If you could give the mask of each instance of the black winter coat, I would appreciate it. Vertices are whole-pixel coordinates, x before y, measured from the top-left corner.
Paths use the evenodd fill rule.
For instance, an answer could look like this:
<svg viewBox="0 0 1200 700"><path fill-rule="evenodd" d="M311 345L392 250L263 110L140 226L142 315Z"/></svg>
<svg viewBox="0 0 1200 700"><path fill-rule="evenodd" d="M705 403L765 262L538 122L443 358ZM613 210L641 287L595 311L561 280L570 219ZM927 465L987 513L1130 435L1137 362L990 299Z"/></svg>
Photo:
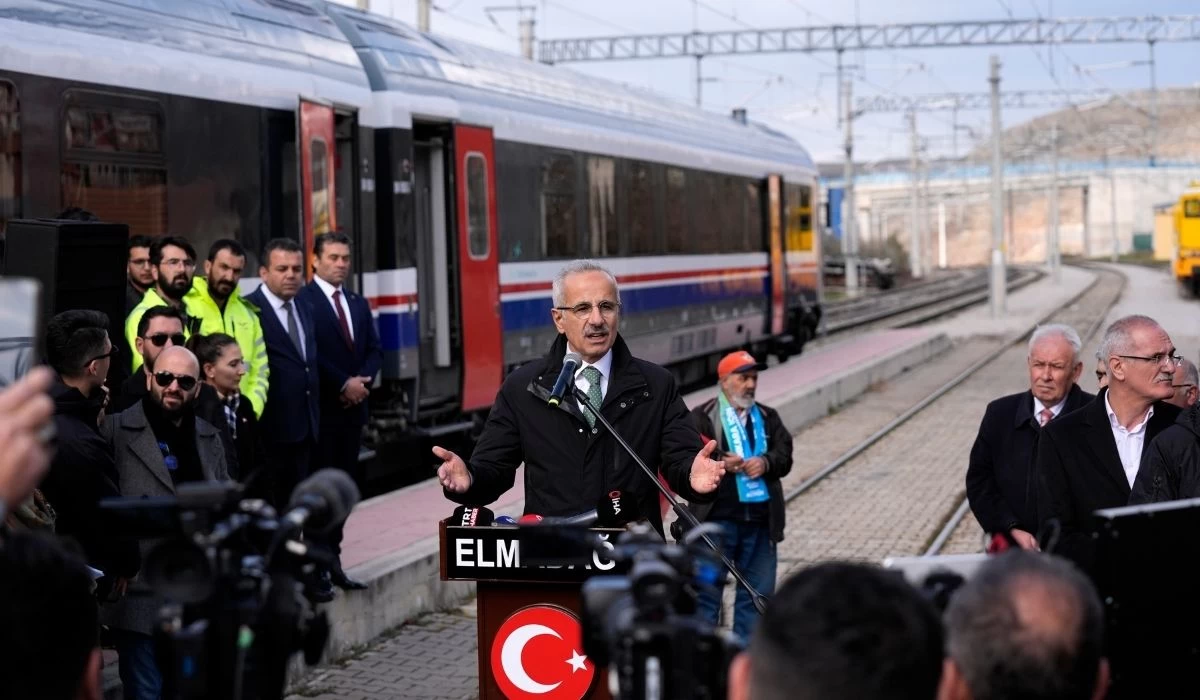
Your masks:
<svg viewBox="0 0 1200 700"><path fill-rule="evenodd" d="M548 516L569 516L595 509L603 495L614 489L633 495L638 513L662 533L657 487L598 421L594 430L589 427L572 396L553 409L546 402L561 369L567 340L560 334L543 360L531 361L509 375L498 393L481 436L467 465L474 481L462 495L445 491L446 498L461 504L490 505L513 486L517 468L524 464L525 512ZM611 372L601 412L651 469L661 470L673 490L691 501L711 501L716 494L695 494L689 482L691 464L703 445L671 374L657 365L633 357L619 334L614 345Z"/></svg>
<svg viewBox="0 0 1200 700"><path fill-rule="evenodd" d="M196 415L216 427L220 433L230 478L245 484L252 479L252 475L265 467L267 458L264 444L259 433L258 421L251 403L243 396L239 402L237 412L238 425L236 439L232 434L219 396L212 386L202 382L195 404ZM250 494L258 494L258 480L262 479L261 475L254 478L254 488L250 489Z"/></svg>
<svg viewBox="0 0 1200 700"><path fill-rule="evenodd" d="M1180 413L1174 424L1168 427L1144 448L1142 459L1129 501L1130 505L1151 503L1200 497L1200 405L1196 405Z"/></svg>
<svg viewBox="0 0 1200 700"><path fill-rule="evenodd" d="M82 549L88 564L104 572L106 576L132 578L140 569L140 556L136 541L125 538L118 538L106 529L98 504L101 499L119 496L117 471L111 447L99 433L97 419L101 405L98 400L86 398L77 390L57 380L50 390L55 406L56 449L48 473L39 487L57 514L55 529L58 535L74 539Z"/></svg>
<svg viewBox="0 0 1200 700"><path fill-rule="evenodd" d="M1043 429L1038 446L1036 470L1039 479L1038 508L1040 530L1053 531L1055 521L1060 529L1058 542L1052 553L1071 559L1086 572L1094 573L1095 545L1090 535L1093 513L1097 510L1125 506L1129 501L1131 490L1121 463L1105 406L1105 389L1094 400L1075 412L1052 421ZM1179 412L1178 407L1159 401L1154 404L1154 414L1146 425L1143 453L1156 437L1175 422ZM1038 541L1044 548L1050 543L1044 532Z"/></svg>
<svg viewBox="0 0 1200 700"><path fill-rule="evenodd" d="M768 464L768 470L763 476L770 496L768 525L772 541L779 542L783 540L785 528L785 504L780 480L790 473L793 463L793 443L792 436L775 410L763 405L757 404L765 420L768 448L763 456ZM724 503L730 500L737 503L736 475L729 474L724 477L718 490L717 500L712 503L689 503L689 509L702 523L711 516L719 502ZM691 410L691 416L703 439L715 438L717 432L714 427L712 415L718 401L714 398ZM687 529L683 520L677 520L673 527L673 534L678 540ZM728 438L722 433L719 450L729 452Z"/></svg>
<svg viewBox="0 0 1200 700"><path fill-rule="evenodd" d="M1037 534L1036 481L1032 477L1039 436L1042 429L1033 411L1033 396L1030 390L998 398L988 404L971 452L966 477L966 490L971 509L983 530L989 534L1006 532L1016 527L1032 534ZM1073 385L1066 398L1062 411L1052 421L1058 420L1093 400L1094 396Z"/></svg>

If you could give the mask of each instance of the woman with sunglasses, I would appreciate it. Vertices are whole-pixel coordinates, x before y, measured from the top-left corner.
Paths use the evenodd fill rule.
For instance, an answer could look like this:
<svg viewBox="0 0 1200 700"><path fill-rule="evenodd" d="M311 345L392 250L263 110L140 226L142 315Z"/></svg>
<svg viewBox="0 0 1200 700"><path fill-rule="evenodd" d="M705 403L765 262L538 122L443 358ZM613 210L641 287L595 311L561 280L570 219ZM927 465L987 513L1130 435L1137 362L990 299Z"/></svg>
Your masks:
<svg viewBox="0 0 1200 700"><path fill-rule="evenodd" d="M257 421L252 405L240 395L239 384L247 369L240 347L234 337L221 333L204 336L195 335L187 343L200 362L202 386L197 399L196 414L221 429L227 438L226 449L231 476L245 483L265 462L264 446L258 438Z"/></svg>

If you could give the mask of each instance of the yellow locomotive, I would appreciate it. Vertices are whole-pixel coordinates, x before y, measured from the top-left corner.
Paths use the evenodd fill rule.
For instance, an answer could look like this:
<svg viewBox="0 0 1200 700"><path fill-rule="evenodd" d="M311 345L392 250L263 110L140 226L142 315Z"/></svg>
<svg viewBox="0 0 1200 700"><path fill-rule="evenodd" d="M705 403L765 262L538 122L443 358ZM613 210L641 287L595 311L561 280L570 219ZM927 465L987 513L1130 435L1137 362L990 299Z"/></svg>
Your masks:
<svg viewBox="0 0 1200 700"><path fill-rule="evenodd" d="M1200 181L1193 181L1190 187L1181 196L1178 203L1174 208L1174 225L1176 238L1175 275L1178 281L1190 289L1193 295L1200 296Z"/></svg>

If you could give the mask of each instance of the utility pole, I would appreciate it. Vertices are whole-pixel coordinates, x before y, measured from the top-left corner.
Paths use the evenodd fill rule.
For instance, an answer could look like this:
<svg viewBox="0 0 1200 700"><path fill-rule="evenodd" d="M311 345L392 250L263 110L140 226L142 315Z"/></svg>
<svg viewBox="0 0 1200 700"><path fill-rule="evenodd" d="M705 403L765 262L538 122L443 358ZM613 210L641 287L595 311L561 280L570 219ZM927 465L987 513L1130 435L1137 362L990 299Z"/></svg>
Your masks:
<svg viewBox="0 0 1200 700"><path fill-rule="evenodd" d="M1156 77L1155 48L1155 42L1151 39L1148 43L1149 49L1150 90L1151 112L1150 118L1151 122L1151 143L1149 163L1151 167L1156 167L1158 152L1158 133L1159 129L1158 96Z"/></svg>
<svg viewBox="0 0 1200 700"><path fill-rule="evenodd" d="M365 12L370 12L370 0L357 0L356 5L357 9L361 10Z"/></svg>
<svg viewBox="0 0 1200 700"><path fill-rule="evenodd" d="M918 135L915 110L910 110L908 114L910 133L910 181L911 185L910 198L910 273L915 278L922 277L921 225L920 208L919 137Z"/></svg>
<svg viewBox="0 0 1200 700"><path fill-rule="evenodd" d="M417 22L419 31L427 33L430 31L430 19L432 0L418 0Z"/></svg>
<svg viewBox="0 0 1200 700"><path fill-rule="evenodd" d="M492 12L518 12L518 18L520 49L522 57L531 62L534 58L535 32L535 20L536 6L525 6L518 0L517 5L507 6L492 6L483 8L485 13L492 22L496 24L495 20L492 16Z"/></svg>
<svg viewBox="0 0 1200 700"><path fill-rule="evenodd" d="M1115 263L1118 262L1119 252L1119 240L1117 216L1117 205L1115 169L1112 168L1110 163L1109 175L1110 183L1110 206L1111 228L1111 262Z"/></svg>
<svg viewBox="0 0 1200 700"><path fill-rule="evenodd" d="M991 314L993 318L1000 318L1006 314L1006 278L1004 245L1003 158L1000 100L1000 71L1001 65L998 56L993 54L990 58L990 73L992 136L991 192L992 214L992 243L990 288Z"/></svg>
<svg viewBox="0 0 1200 700"><path fill-rule="evenodd" d="M839 60L839 83L844 99L845 110L843 119L845 160L844 165L844 198L845 204L844 235L845 283L847 291L853 293L858 287L857 248L857 216L854 192L853 131L854 117L852 95L853 82L850 78L841 79L841 64Z"/></svg>
<svg viewBox="0 0 1200 700"><path fill-rule="evenodd" d="M1058 139L1058 127L1057 121L1052 125L1051 138L1051 175L1049 195L1049 238L1047 256L1053 281L1056 285L1061 283L1061 274L1059 230L1059 178Z"/></svg>

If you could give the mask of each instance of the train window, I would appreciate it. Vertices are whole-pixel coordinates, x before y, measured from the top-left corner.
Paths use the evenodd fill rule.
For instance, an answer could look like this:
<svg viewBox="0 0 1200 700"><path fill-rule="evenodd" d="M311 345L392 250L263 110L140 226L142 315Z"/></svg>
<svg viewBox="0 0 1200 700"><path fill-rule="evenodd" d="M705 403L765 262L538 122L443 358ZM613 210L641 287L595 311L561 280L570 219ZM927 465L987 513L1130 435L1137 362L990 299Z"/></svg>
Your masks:
<svg viewBox="0 0 1200 700"><path fill-rule="evenodd" d="M542 192L541 196L544 258L572 258L577 255L578 247L576 176L574 159L567 155L551 155L544 161L542 171Z"/></svg>
<svg viewBox="0 0 1200 700"><path fill-rule="evenodd" d="M19 105L16 88L12 83L0 80L0 233L4 230L7 221L20 216L22 174L21 161L21 130Z"/></svg>
<svg viewBox="0 0 1200 700"><path fill-rule="evenodd" d="M143 234L153 236L167 233L167 178L165 169L114 164L65 162L61 175L62 200L64 207L79 207L87 210L104 220L127 223L131 235Z"/></svg>
<svg viewBox="0 0 1200 700"><path fill-rule="evenodd" d="M754 181L745 183L745 214L746 228L748 239L748 250L755 251L764 251L764 231L762 215L762 205L760 197L760 185Z"/></svg>
<svg viewBox="0 0 1200 700"><path fill-rule="evenodd" d="M717 253L722 252L720 208L717 177L711 173L696 172L691 179L692 191L692 229L695 233L688 252L701 253Z"/></svg>
<svg viewBox="0 0 1200 700"><path fill-rule="evenodd" d="M1189 218L1200 218L1200 199L1190 199L1183 202L1184 217Z"/></svg>
<svg viewBox="0 0 1200 700"><path fill-rule="evenodd" d="M135 154L160 154L162 150L162 124L161 115L157 110L75 104L67 107L64 122L66 148L75 151L108 152Z"/></svg>
<svg viewBox="0 0 1200 700"><path fill-rule="evenodd" d="M731 176L723 176L720 181L720 198L719 203L721 252L744 252L747 248L744 213L744 192L737 179Z"/></svg>
<svg viewBox="0 0 1200 700"><path fill-rule="evenodd" d="M615 179L615 162L610 158L590 157L587 162L588 174L590 233L590 251L593 256L619 255L619 230L617 218Z"/></svg>
<svg viewBox="0 0 1200 700"><path fill-rule="evenodd" d="M629 245L631 254L652 254L662 252L658 240L658 230L655 206L655 186L652 169L649 163L634 161L629 164Z"/></svg>
<svg viewBox="0 0 1200 700"><path fill-rule="evenodd" d="M665 227L667 252L674 253L686 252L687 248L687 179L684 171L676 168L668 168L666 172L666 189L664 201L665 207Z"/></svg>
<svg viewBox="0 0 1200 700"><path fill-rule="evenodd" d="M477 152L473 152L466 155L466 192L468 219L468 251L471 259L482 260L488 258L490 253L488 198L488 186L486 161L483 155Z"/></svg>

